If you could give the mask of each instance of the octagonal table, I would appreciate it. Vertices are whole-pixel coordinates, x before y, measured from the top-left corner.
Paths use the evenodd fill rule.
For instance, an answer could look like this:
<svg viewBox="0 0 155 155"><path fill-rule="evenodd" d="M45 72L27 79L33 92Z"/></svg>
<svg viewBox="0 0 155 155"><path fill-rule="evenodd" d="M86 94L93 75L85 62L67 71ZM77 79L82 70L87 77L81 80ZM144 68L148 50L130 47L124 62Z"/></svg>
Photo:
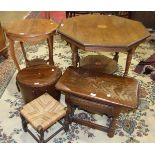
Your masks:
<svg viewBox="0 0 155 155"><path fill-rule="evenodd" d="M136 47L141 43L148 37L150 36L150 34L144 26L139 22L111 15L112 16L102 15L82 15L76 17L65 19L60 25L58 29L58 33L60 33L62 37L63 38L71 45L72 53L72 63L74 67L77 67L80 60L78 49L89 50L94 51L98 51L115 52L114 60L118 62L118 53L121 52L125 52L127 53L127 57L125 69L124 76L127 76L130 64L131 64L132 56L135 51Z"/></svg>

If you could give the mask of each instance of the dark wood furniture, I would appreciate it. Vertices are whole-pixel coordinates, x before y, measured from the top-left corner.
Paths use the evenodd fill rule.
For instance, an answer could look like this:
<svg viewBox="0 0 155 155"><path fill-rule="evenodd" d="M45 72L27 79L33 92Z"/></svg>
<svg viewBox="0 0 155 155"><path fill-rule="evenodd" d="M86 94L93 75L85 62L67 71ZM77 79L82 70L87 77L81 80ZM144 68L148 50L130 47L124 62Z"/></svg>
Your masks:
<svg viewBox="0 0 155 155"><path fill-rule="evenodd" d="M17 84L25 102L26 103L27 103L33 100L46 92L48 93L56 99L59 100L60 98L60 91L56 90L55 87L56 82L58 81L62 74L60 69L57 67L45 64L40 64L42 65L37 65L29 67L23 69L18 72L16 78Z"/></svg>
<svg viewBox="0 0 155 155"><path fill-rule="evenodd" d="M139 22L120 17L111 15L110 16L104 15L81 15L83 16L78 16L70 18L67 19L62 22L58 29L58 33L60 33L63 39L64 39L71 45L72 53L72 63L74 67L77 67L80 60L78 49L89 50L94 51L98 51L115 52L114 60L118 61L118 54L119 52L123 52L127 53L127 57L125 69L124 76L127 76L130 64L131 64L132 56L134 53L137 46L144 41L145 41L146 38L150 36L150 34L144 26ZM113 69L116 70L116 68Z"/></svg>
<svg viewBox="0 0 155 155"><path fill-rule="evenodd" d="M105 73L110 74L114 73L117 69L118 68L117 66L117 62L113 60L112 60L109 58L102 55L91 55L87 56L80 60L79 65L80 66L90 72L99 73Z"/></svg>
<svg viewBox="0 0 155 155"><path fill-rule="evenodd" d="M40 143L44 143L47 142L61 131L64 129L67 133L68 129L65 123L62 123L61 120L66 114L66 108L60 103L48 94L46 93L41 96L37 98L29 103L23 106L21 110L20 111L22 122L22 126L24 131L30 133L30 134L36 141ZM46 139L44 137L44 132L48 130L51 126L58 122L64 127L62 127L53 134ZM37 136L32 132L29 129L27 125L29 124L36 130L39 135Z"/></svg>
<svg viewBox="0 0 155 155"><path fill-rule="evenodd" d="M136 109L138 105L139 99L139 86L138 81L132 78L125 77L121 77L107 74L99 74L97 75L91 72L86 72L86 70L79 68L69 67L64 73L60 79L57 83L56 86L57 89L63 91L65 94L65 99L68 109L68 122L71 123L72 121L84 125L88 126L95 129L99 129L99 130L108 132L108 137L113 137L114 135L115 130L116 126L116 121L118 117L121 112L126 112L129 110ZM74 117L74 112L76 108L82 109L92 113L105 114L109 117L112 117L111 122L109 127L102 126L91 122Z"/></svg>
<svg viewBox="0 0 155 155"><path fill-rule="evenodd" d="M138 21L143 23L146 28L149 28L155 30L155 11L132 11L131 14L131 19Z"/></svg>
<svg viewBox="0 0 155 155"><path fill-rule="evenodd" d="M116 15L121 17L130 18L131 18L131 12L129 11L66 11L66 18L68 18L80 15L89 14L94 14L109 15Z"/></svg>
<svg viewBox="0 0 155 155"><path fill-rule="evenodd" d="M66 18L70 18L78 15L90 14L92 12L90 11L66 11Z"/></svg>
<svg viewBox="0 0 155 155"><path fill-rule="evenodd" d="M61 70L58 68L54 66L53 55L53 36L55 33L57 26L58 25L54 23L50 20L44 19L32 19L28 20L22 20L12 23L11 23L5 27L6 34L9 40L10 46L10 53L13 59L18 70L16 81L17 86L21 92L25 103L27 103L33 100L46 92L47 92L51 95L56 99L59 100L60 98L60 91L56 90L55 87L55 83L57 82L61 75ZM34 44L37 43L43 40L47 40L48 45L49 49L49 56L47 60L42 59L38 58L37 59L29 60L27 58L26 52L24 48L24 43L26 42L30 42ZM20 67L15 55L14 44L15 41L19 41L21 45L26 65L26 68L22 69Z"/></svg>
<svg viewBox="0 0 155 155"><path fill-rule="evenodd" d="M56 30L57 26L57 24L53 23L53 21L45 19L28 19L24 20L20 20L9 24L5 26L5 31L9 41L10 47L10 54L19 72L20 68L15 54L14 45L15 41L19 41L20 42L23 53L25 60L27 66L30 66L34 64L46 63L47 62L52 65L54 65L53 56L53 36ZM26 52L24 48L24 42L31 42L36 43L42 40L47 40L48 45L49 49L49 58L47 61L43 60L37 60L29 61L26 56Z"/></svg>
<svg viewBox="0 0 155 155"><path fill-rule="evenodd" d="M5 35L3 29L1 25L1 22L0 25L0 57L1 55L4 56L6 58L8 58L8 47L6 45L6 40Z"/></svg>

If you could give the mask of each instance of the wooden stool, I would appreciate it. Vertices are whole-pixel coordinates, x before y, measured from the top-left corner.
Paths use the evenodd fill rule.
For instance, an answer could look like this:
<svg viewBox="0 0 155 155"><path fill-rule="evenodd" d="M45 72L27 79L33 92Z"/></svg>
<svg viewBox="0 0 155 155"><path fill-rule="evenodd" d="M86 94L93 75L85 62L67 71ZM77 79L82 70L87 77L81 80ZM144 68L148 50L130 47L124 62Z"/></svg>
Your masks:
<svg viewBox="0 0 155 155"><path fill-rule="evenodd" d="M139 86L138 81L132 78L115 76L114 75L106 74L97 75L97 76L91 72L87 72L81 68L79 68L69 67L64 73L57 83L56 86L57 89L63 91L65 94L65 99L68 109L68 113L69 111L67 118L70 123L73 121L80 124L88 126L95 129L99 129L99 130L108 132L108 137L113 137L115 132L116 125L116 121L118 117L121 112L126 112L129 110L136 109L138 105L139 99L138 88ZM74 114L75 108L78 108L92 113L105 114L109 117L113 118L109 127L102 126L91 122L74 117Z"/></svg>
<svg viewBox="0 0 155 155"><path fill-rule="evenodd" d="M22 94L23 100L24 98L25 103L27 103L33 100L46 92L47 92L57 100L61 99L60 98L60 91L59 91L55 89L55 85L58 80L61 76L62 74L60 69L54 66L49 65L45 64L41 64L43 65L39 65L28 67L23 69L18 72L16 77L17 85Z"/></svg>
<svg viewBox="0 0 155 155"><path fill-rule="evenodd" d="M66 110L64 106L48 94L46 93L36 99L25 105L23 107L20 112L21 116L23 129L25 132L29 132L30 134L37 142L42 143L49 141L52 138L57 134L64 129L66 131L68 130L68 126L63 123L60 121L59 120L63 118L66 114ZM44 139L44 132L53 125L57 122L58 120L60 124L64 126L45 140ZM29 123L39 134L39 139L28 129L27 124Z"/></svg>

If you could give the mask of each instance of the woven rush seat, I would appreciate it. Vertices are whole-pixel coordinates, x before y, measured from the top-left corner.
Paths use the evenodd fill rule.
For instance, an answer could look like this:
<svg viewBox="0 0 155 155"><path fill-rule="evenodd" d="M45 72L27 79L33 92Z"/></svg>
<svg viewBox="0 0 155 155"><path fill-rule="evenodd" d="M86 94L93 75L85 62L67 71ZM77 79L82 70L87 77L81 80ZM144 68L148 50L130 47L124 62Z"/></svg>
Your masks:
<svg viewBox="0 0 155 155"><path fill-rule="evenodd" d="M31 132L30 131L27 127L28 122L37 132L41 134L42 139L36 141L41 142L45 142L43 139L43 134L45 130L46 130L53 125L58 121L63 118L66 114L66 110L65 106L60 103L47 93L44 94L30 102L23 106L20 112L21 115L23 128L25 132L27 131ZM63 128L64 130L64 127Z"/></svg>

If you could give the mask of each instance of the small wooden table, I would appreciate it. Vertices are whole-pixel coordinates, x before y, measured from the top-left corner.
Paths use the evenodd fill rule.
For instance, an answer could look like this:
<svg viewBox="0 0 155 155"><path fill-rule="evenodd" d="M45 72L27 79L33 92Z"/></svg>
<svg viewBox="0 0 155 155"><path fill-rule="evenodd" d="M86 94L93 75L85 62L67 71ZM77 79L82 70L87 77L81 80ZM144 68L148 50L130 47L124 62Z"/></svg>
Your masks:
<svg viewBox="0 0 155 155"><path fill-rule="evenodd" d="M14 47L14 43L15 41L19 41L23 52L26 64L26 66L30 66L34 63L34 64L41 63L42 60L38 59L40 60L33 61L33 62L31 65L31 61L30 61L26 58L26 54L23 43L26 42L33 42L35 43L42 40L47 40L48 45L49 49L49 59L45 62L49 62L49 64L54 65L53 56L53 36L56 30L57 26L57 24L53 23L53 21L45 19L28 19L24 20L20 20L9 24L5 27L5 31L9 41L10 47L10 53L19 72L20 68L20 67L16 58ZM44 60L43 62L45 63Z"/></svg>
<svg viewBox="0 0 155 155"><path fill-rule="evenodd" d="M73 51L72 56L72 63L74 67L77 67L80 60L78 49L97 51L116 52L114 58L112 58L116 61L118 61L118 52L126 52L127 54L126 66L125 69L124 76L127 76L133 53L134 53L137 46L141 43L148 37L150 36L150 34L144 26L139 22L120 17L115 16L111 15L112 16L102 15L83 15L74 17L65 20L61 23L58 29L58 31L65 40L69 43L70 43L72 51ZM116 65L113 65L113 71L117 70L116 69ZM90 59L91 58L89 58L88 63Z"/></svg>
<svg viewBox="0 0 155 155"><path fill-rule="evenodd" d="M56 86L57 89L63 91L65 94L65 100L68 107L68 113L70 113L68 116L68 120L70 123L73 121L80 124L88 126L92 128L99 129L99 130L108 132L108 137L113 137L114 135L115 130L116 126L116 120L121 112L131 110L137 108L139 100L138 81L132 78L115 76L106 74L101 74L97 76L94 74L90 72L86 72L86 70L79 68L69 67L64 73L57 83ZM109 127L102 126L88 121L79 119L80 118L75 118L74 115L75 108L79 108L83 110L85 110L92 113L105 114L109 117L113 117L111 123Z"/></svg>

